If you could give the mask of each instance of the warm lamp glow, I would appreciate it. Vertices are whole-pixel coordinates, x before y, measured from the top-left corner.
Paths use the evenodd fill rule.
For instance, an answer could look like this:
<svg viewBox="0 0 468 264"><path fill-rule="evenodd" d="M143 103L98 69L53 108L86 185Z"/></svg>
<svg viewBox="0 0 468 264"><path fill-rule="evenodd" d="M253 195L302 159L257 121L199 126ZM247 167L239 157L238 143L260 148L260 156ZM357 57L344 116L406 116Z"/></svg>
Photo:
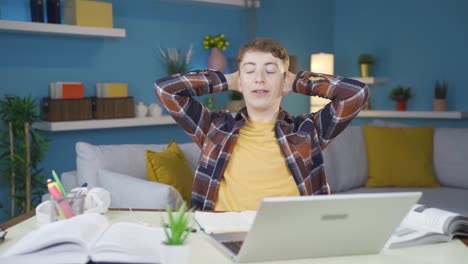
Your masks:
<svg viewBox="0 0 468 264"><path fill-rule="evenodd" d="M329 53L319 53L315 54L311 54L311 61L310 66L311 72L317 73L321 73L333 75L334 73L334 55Z"/></svg>
<svg viewBox="0 0 468 264"><path fill-rule="evenodd" d="M311 72L318 73L328 74L333 75L334 73L334 55L329 53L319 53L317 54L311 54L311 60L310 65ZM330 102L330 100L320 97L312 96L310 97L311 105L311 112L314 113L318 111L324 107L324 106Z"/></svg>

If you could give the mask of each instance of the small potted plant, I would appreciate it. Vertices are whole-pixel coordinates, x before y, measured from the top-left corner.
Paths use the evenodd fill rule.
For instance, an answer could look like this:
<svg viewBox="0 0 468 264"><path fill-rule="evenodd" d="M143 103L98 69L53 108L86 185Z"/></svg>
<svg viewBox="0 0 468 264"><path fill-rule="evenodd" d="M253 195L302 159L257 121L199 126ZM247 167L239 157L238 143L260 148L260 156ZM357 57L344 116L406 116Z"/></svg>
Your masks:
<svg viewBox="0 0 468 264"><path fill-rule="evenodd" d="M447 92L447 88L448 90L447 84L445 81L439 82L438 79L435 83L434 88L434 90L433 111L447 111L447 98L446 100Z"/></svg>
<svg viewBox="0 0 468 264"><path fill-rule="evenodd" d="M166 69L167 74L171 75L173 74L186 72L192 56L193 47L192 44L184 56L182 56L182 51L178 49L174 48L160 48L160 54L164 62Z"/></svg>
<svg viewBox="0 0 468 264"><path fill-rule="evenodd" d="M370 77L372 74L372 66L375 62L375 58L371 55L366 53L363 53L359 55L358 60L358 64L360 65L360 69L361 77Z"/></svg>
<svg viewBox="0 0 468 264"><path fill-rule="evenodd" d="M397 86L391 90L390 95L390 99L396 101L396 110L399 111L405 111L406 109L406 103L411 97L411 88L409 87L406 88L402 86L399 85Z"/></svg>
<svg viewBox="0 0 468 264"><path fill-rule="evenodd" d="M216 102L216 100L214 96L208 96L210 97L206 97L204 104L209 110L216 111L218 110L218 106Z"/></svg>
<svg viewBox="0 0 468 264"><path fill-rule="evenodd" d="M233 113L237 112L244 107L245 107L245 103L243 99L243 94L237 91L231 91L230 96L230 102L229 100L226 104L226 109Z"/></svg>
<svg viewBox="0 0 468 264"><path fill-rule="evenodd" d="M166 236L166 240L162 242L161 251L161 264L183 264L189 262L189 252L190 247L186 241L193 228L190 226L193 209L188 210L184 202L176 212L173 212L168 205L166 211L167 211L168 223L167 223L161 214L161 222Z"/></svg>

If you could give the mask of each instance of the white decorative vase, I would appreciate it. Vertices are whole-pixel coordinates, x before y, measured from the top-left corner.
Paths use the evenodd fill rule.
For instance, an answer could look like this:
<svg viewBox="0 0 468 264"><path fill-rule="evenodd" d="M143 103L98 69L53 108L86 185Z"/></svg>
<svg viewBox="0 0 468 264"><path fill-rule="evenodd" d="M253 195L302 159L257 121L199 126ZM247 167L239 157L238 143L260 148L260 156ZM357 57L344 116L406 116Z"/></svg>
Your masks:
<svg viewBox="0 0 468 264"><path fill-rule="evenodd" d="M157 104L153 104L155 103L151 104L150 105L148 108L148 112L151 117L158 117L162 115L162 108Z"/></svg>
<svg viewBox="0 0 468 264"><path fill-rule="evenodd" d="M135 107L135 116L138 117L144 117L146 116L148 111L148 107L145 106L143 102L139 102Z"/></svg>
<svg viewBox="0 0 468 264"><path fill-rule="evenodd" d="M161 244L161 249L160 253L161 259L161 264L187 264L189 263L190 251L190 246L188 242L183 243L185 244L179 245L170 245L163 242Z"/></svg>
<svg viewBox="0 0 468 264"><path fill-rule="evenodd" d="M219 71L224 73L226 69L226 59L222 51L217 48L212 48L211 51L210 55L208 59L208 64L210 69L218 70Z"/></svg>

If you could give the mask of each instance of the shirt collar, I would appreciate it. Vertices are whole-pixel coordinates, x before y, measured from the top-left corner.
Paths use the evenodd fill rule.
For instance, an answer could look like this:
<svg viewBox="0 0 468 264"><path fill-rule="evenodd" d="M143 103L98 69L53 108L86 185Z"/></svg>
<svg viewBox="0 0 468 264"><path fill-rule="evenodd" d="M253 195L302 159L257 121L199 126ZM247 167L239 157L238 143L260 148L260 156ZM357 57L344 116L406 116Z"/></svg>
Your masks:
<svg viewBox="0 0 468 264"><path fill-rule="evenodd" d="M292 115L287 112L280 106L279 113L276 122L277 123L289 124L294 122L294 119ZM238 121L243 121L243 123L247 122L248 118L248 114L247 109L248 108L244 107L242 109L238 111L235 117L235 120Z"/></svg>

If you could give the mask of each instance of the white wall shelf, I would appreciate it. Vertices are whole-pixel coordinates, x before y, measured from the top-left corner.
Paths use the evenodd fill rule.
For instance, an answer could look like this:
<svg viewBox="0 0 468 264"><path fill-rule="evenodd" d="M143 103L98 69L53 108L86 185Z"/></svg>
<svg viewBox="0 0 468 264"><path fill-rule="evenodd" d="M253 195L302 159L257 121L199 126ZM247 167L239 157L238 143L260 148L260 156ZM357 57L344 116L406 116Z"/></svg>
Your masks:
<svg viewBox="0 0 468 264"><path fill-rule="evenodd" d="M176 124L172 117L166 115L159 117L150 117L134 118L112 119L99 119L75 121L49 122L38 122L33 124L33 128L45 131L53 131L51 132L60 131L87 130L94 129L114 128L127 127L147 126L164 125L169 125Z"/></svg>
<svg viewBox="0 0 468 264"><path fill-rule="evenodd" d="M0 20L0 32L3 31L25 33L50 34L48 35L64 35L81 36L98 37L123 38L127 35L125 29L109 28L88 27L76 26L72 25L54 24L31 22L14 21L6 20Z"/></svg>
<svg viewBox="0 0 468 264"><path fill-rule="evenodd" d="M376 86L377 86L387 81L383 78L369 77L348 77L350 78L364 83L369 85Z"/></svg>
<svg viewBox="0 0 468 264"><path fill-rule="evenodd" d="M184 0L187 1L198 2L202 3L215 4L229 5L243 7L245 3L244 0ZM260 6L260 0L255 0L255 4L258 9Z"/></svg>
<svg viewBox="0 0 468 264"><path fill-rule="evenodd" d="M441 112L427 111L386 111L371 110L367 111L361 111L357 117L364 118L405 118L426 119L464 119L468 118L468 112L452 111Z"/></svg>

